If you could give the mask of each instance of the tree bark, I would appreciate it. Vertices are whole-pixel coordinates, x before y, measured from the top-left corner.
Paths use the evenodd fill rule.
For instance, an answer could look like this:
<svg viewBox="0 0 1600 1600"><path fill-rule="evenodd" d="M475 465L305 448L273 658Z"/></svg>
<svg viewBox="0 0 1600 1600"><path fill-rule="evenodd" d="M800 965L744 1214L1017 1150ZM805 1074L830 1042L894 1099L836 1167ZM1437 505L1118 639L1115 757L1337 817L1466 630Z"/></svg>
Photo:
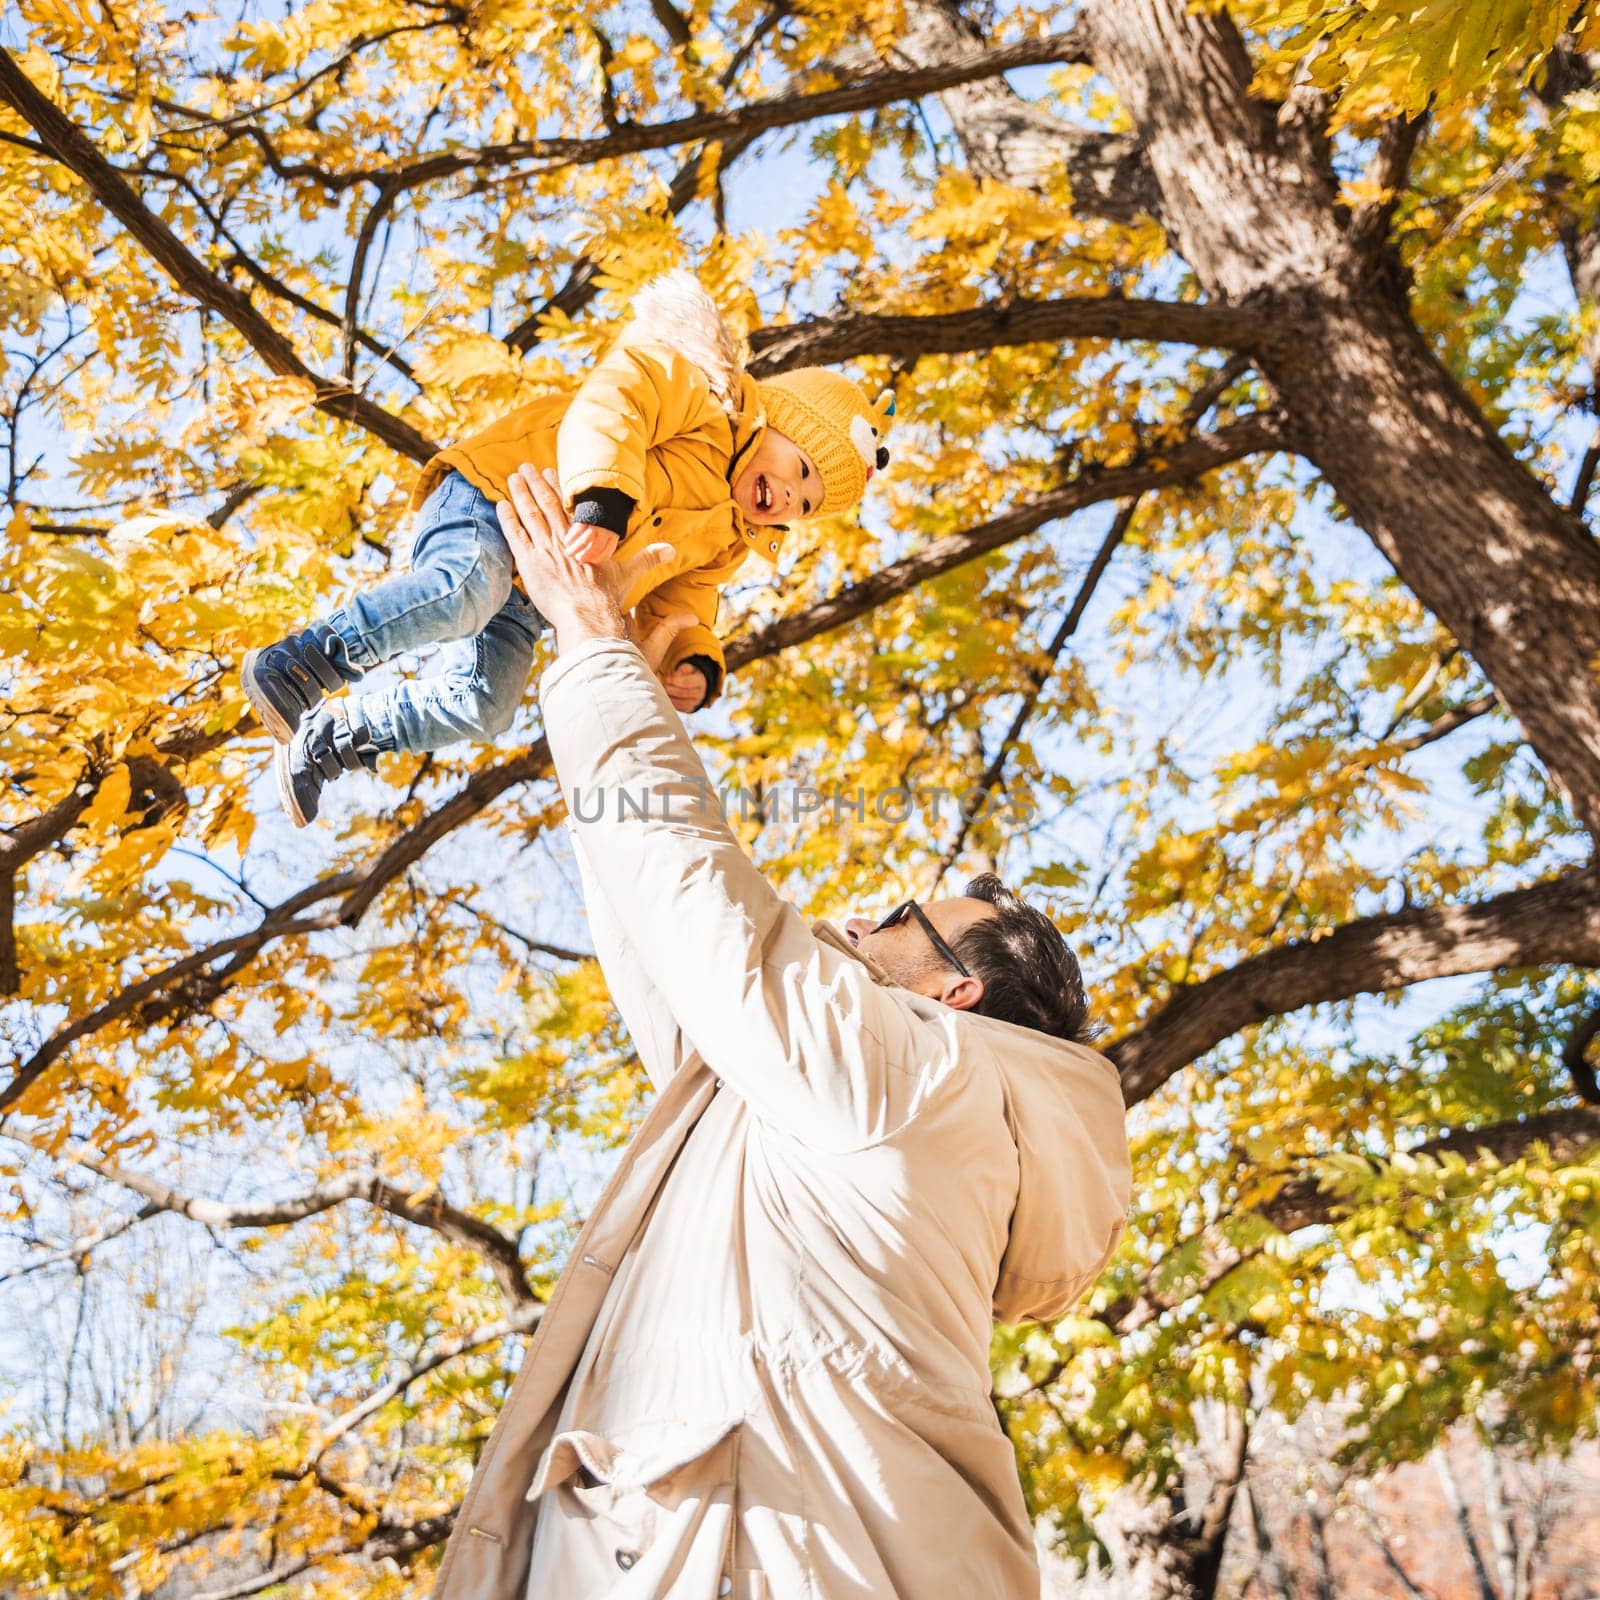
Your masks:
<svg viewBox="0 0 1600 1600"><path fill-rule="evenodd" d="M1208 293L1229 303L1267 303L1282 310L1265 324L1294 330L1294 338L1271 338L1256 351L1263 372L1284 398L1296 447L1313 463L1415 594L1480 664L1585 825L1600 836L1600 546L1517 460L1430 350L1407 313L1388 262L1350 247L1315 130L1288 102L1281 115L1249 94L1250 66L1242 43L1225 13L1192 11L1183 0L1093 0L1084 10L1091 51L1136 124L1161 192L1163 217Z"/></svg>
<svg viewBox="0 0 1600 1600"><path fill-rule="evenodd" d="M1262 369L1284 399L1294 445L1321 472L1405 583L1479 663L1591 835L1600 829L1600 546L1511 454L1431 353L1399 305L1380 294L1322 299L1292 356L1262 358Z"/></svg>
<svg viewBox="0 0 1600 1600"><path fill-rule="evenodd" d="M1478 661L1584 826L1600 834L1600 549L1575 516L1521 465L1429 348L1408 314L1398 269L1382 241L1352 235L1324 147L1318 96L1299 90L1278 108L1251 95L1249 56L1227 13L1173 0L1086 0L1079 19L1091 60L1112 84L1134 125L1143 165L1132 162L1129 194L1158 217L1213 302L1254 310L1259 333L1249 349L1288 409L1292 445L1312 463L1419 599ZM1075 159L1083 136L1057 123L1052 137L1001 82L946 92L943 98L976 168L1039 188L1052 168ZM947 0L913 0L910 45L922 58L966 47ZM1086 213L1115 216L1092 186L1074 184L1075 203ZM1020 118L1036 135L1026 151L1003 131Z"/></svg>
<svg viewBox="0 0 1600 1600"><path fill-rule="evenodd" d="M1125 1099L1130 1106L1146 1098L1183 1067L1240 1029L1309 1005L1401 988L1434 977L1563 963L1600 964L1600 878L1584 871L1478 902L1418 908L1349 922L1325 935L1270 949L1200 982L1179 989L1142 1025L1106 1049L1121 1071Z"/></svg>

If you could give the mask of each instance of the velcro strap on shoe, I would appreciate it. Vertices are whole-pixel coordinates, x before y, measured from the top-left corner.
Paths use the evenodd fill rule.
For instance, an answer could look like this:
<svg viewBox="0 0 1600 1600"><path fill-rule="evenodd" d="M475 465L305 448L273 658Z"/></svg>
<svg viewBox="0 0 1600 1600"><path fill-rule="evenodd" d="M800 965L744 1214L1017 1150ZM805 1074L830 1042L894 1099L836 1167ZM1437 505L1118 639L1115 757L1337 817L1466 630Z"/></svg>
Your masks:
<svg viewBox="0 0 1600 1600"><path fill-rule="evenodd" d="M307 634L301 636L294 642L298 647L298 665L312 675L326 693L333 693L356 676L343 662L346 655L344 641L330 629L324 631L320 638L314 638Z"/></svg>
<svg viewBox="0 0 1600 1600"><path fill-rule="evenodd" d="M377 751L370 732L364 724L341 719L335 725L332 731L333 751L338 767L349 772L363 767L369 771L375 771L377 766Z"/></svg>

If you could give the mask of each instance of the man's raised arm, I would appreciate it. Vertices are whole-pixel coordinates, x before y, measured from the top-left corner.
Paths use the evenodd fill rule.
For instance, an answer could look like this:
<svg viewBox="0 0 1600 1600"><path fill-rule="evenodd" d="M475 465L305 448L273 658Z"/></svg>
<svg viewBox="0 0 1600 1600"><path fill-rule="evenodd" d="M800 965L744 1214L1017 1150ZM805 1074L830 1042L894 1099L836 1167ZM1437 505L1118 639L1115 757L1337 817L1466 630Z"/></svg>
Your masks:
<svg viewBox="0 0 1600 1600"><path fill-rule="evenodd" d="M658 988L651 982L609 898L593 872L582 839L573 828L572 836L595 952L613 998L653 1086L659 1091L680 1070L692 1048Z"/></svg>
<svg viewBox="0 0 1600 1600"><path fill-rule="evenodd" d="M573 563L559 543L562 509L550 486L528 473L514 476L500 516L530 596L557 631L559 656L540 686L547 738L590 878L608 899L648 979L707 1063L760 1114L805 1140L843 1148L879 1137L901 1121L938 1045L932 1029L912 1043L913 1020L875 985L863 965L815 939L799 914L777 895L728 829L717 792L640 649L628 640L617 600L638 570Z"/></svg>

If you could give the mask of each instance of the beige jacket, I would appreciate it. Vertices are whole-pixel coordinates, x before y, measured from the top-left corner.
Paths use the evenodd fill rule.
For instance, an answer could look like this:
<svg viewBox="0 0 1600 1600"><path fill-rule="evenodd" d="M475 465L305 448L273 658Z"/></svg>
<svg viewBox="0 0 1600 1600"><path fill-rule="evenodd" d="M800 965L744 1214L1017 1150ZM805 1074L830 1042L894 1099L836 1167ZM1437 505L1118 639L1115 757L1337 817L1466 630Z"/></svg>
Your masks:
<svg viewBox="0 0 1600 1600"><path fill-rule="evenodd" d="M811 929L771 888L731 835L680 720L634 647L607 639L561 657L542 682L545 727L569 808L599 957L658 1094L578 1239L461 1508L434 1592L444 1600L712 1600L712 1596L870 1600L1038 1596L1039 1577L1012 1451L991 1407L988 1355L993 1321L1058 1318L1093 1282L1119 1241L1131 1187L1118 1075L1101 1055L1016 1026L959 1012L895 986L825 923Z"/></svg>

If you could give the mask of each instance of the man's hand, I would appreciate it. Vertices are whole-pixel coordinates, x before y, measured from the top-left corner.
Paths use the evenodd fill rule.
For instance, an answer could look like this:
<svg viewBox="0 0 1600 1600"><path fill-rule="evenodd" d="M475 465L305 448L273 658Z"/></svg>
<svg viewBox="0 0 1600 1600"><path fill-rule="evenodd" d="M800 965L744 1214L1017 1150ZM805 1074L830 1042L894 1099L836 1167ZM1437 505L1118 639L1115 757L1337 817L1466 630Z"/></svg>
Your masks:
<svg viewBox="0 0 1600 1600"><path fill-rule="evenodd" d="M662 678L669 700L680 714L686 714L697 710L705 698L709 685L702 669L686 661L679 664L672 672Z"/></svg>
<svg viewBox="0 0 1600 1600"><path fill-rule="evenodd" d="M508 498L497 505L497 515L529 598L556 631L558 652L564 653L591 639L631 637L622 612L622 600L643 571L672 559L672 546L655 543L627 560L593 565L573 557L569 545L569 523L552 473L547 479L525 465L513 473L508 481Z"/></svg>
<svg viewBox="0 0 1600 1600"><path fill-rule="evenodd" d="M598 566L611 559L620 543L619 535L613 531L585 522L573 522L563 534L563 543L568 554L575 560L589 565Z"/></svg>

